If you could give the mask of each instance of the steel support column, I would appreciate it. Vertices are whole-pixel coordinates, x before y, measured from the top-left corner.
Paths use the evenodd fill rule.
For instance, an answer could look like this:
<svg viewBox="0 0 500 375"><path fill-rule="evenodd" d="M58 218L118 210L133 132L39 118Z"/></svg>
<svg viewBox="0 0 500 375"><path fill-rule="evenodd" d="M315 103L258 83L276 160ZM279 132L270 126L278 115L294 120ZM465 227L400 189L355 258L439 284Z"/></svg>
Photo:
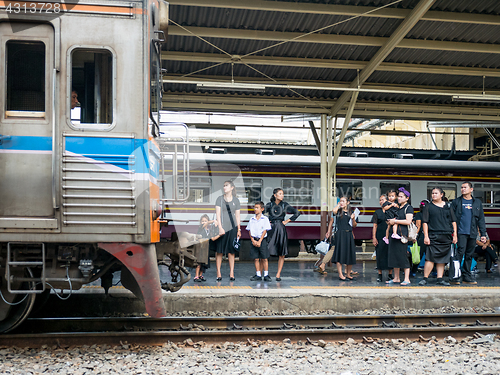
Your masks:
<svg viewBox="0 0 500 375"><path fill-rule="evenodd" d="M361 86L393 50L403 39L405 35L409 32L422 17L433 4L437 0L421 0L408 16L402 22L395 31L378 51L365 68L360 72L359 77L350 84L350 88L355 88ZM349 92L344 92L336 102L331 111L330 116L336 116L340 110L346 103L350 96ZM344 123L344 127L348 126L348 122Z"/></svg>
<svg viewBox="0 0 500 375"><path fill-rule="evenodd" d="M328 211L328 200L327 191L328 181L327 148L327 118L326 114L321 114L321 131L320 154L320 199L321 205L320 209L321 215L321 225L320 227L321 239L323 239L325 235L326 231L326 223Z"/></svg>

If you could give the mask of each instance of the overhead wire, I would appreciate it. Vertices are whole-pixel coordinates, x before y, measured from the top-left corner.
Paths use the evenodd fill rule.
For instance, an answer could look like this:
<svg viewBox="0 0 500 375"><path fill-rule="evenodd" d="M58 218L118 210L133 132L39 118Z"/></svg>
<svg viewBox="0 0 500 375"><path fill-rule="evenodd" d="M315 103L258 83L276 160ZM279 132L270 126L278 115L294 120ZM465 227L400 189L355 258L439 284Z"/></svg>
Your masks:
<svg viewBox="0 0 500 375"><path fill-rule="evenodd" d="M272 81L278 83L278 81L258 69L243 61L244 58L255 54L287 43L292 42L304 37L347 22L367 15L402 2L404 0L396 0L387 4L337 22L300 35L288 40L282 41L272 45L254 51L239 57L237 61ZM234 63L234 56L216 45L212 43L171 19L169 17L169 21L180 28L230 57L228 60L182 75L181 78L187 77L216 67L228 63ZM292 88L286 87L289 90L300 97L314 103L324 109L327 109L320 104L301 94ZM233 78L231 82L235 82Z"/></svg>

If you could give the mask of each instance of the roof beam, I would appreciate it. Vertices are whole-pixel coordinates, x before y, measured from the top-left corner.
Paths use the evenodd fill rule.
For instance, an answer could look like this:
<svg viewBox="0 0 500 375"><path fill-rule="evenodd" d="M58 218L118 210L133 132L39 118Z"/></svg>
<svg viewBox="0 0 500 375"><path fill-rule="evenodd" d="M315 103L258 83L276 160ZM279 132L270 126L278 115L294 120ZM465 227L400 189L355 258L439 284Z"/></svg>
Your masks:
<svg viewBox="0 0 500 375"><path fill-rule="evenodd" d="M351 83L349 87L354 88L359 87L364 84L369 77L399 43L434 3L437 0L421 0L391 35L384 44L370 60L366 67L361 71L356 80ZM351 95L349 92L344 92L338 99L332 107L330 114L332 116L336 116L341 108L344 106Z"/></svg>
<svg viewBox="0 0 500 375"><path fill-rule="evenodd" d="M194 111L262 113L291 114L321 114L328 113L331 100L321 99L310 101L299 98L266 97L250 95L238 95L220 94L216 95L192 94L173 94L166 92L163 96L163 110L189 110ZM463 120L500 122L500 108L493 106L445 105L436 105L420 103L376 102L365 102L358 100L351 116L358 118L402 119L429 120ZM344 117L346 110L341 108L339 115Z"/></svg>
<svg viewBox="0 0 500 375"><path fill-rule="evenodd" d="M208 7L230 9L235 9L284 12L293 13L300 13L351 16L359 16L375 9L375 7L321 4L313 4L307 3L255 0L250 1L246 0L170 0L168 4L173 5ZM500 25L500 17L496 15L477 14L453 12L433 11L428 11L421 20L475 24ZM403 19L407 17L411 9L385 8L362 16L367 17L377 17L384 18Z"/></svg>
<svg viewBox="0 0 500 375"><path fill-rule="evenodd" d="M265 56L249 56L244 58L244 63L252 65L286 66L310 68L342 69L363 70L369 62L364 61L319 59L307 58L273 57ZM438 74L451 75L474 76L500 77L500 69L477 68L465 67L416 64L393 63L383 62L375 70L380 71L404 72L413 73ZM220 54L196 53L190 52L162 51L162 59L166 61L179 61L202 62L214 63L231 62L227 56ZM234 61L235 64L243 64L243 61Z"/></svg>
<svg viewBox="0 0 500 375"><path fill-rule="evenodd" d="M357 86L351 88L351 82L319 81L291 80L275 80L273 81L260 78L220 76L195 76L183 77L179 75L163 75L163 84L187 84L196 85L200 83L206 84L215 83L226 83L229 87L232 79L237 83L252 84L262 86L269 88L307 90L348 91L370 92L419 95L432 95L445 96L479 94L483 93L482 88L455 87L439 86L407 85L400 85L377 83L365 82L359 89ZM500 95L500 90L487 89L488 95Z"/></svg>
<svg viewBox="0 0 500 375"><path fill-rule="evenodd" d="M303 36L303 33L289 32L282 32L255 30L197 27L186 27L190 32L187 31L180 27L171 25L168 32L169 36L199 36L207 38L239 39L250 40L289 41L300 43L310 43L329 44L352 45L382 47L390 38L382 37L357 36L347 35L325 34L314 34ZM481 53L500 53L500 45L496 44L457 42L440 41L409 39L403 39L398 43L397 48L421 49L447 51L451 51ZM301 37L292 41L291 40L300 36Z"/></svg>

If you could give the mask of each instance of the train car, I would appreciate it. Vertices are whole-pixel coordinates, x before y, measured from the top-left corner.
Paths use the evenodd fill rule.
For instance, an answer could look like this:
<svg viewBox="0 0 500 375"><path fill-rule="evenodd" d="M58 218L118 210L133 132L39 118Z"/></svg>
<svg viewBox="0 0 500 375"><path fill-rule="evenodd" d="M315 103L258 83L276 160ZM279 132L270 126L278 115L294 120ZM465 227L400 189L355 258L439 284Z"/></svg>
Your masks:
<svg viewBox="0 0 500 375"><path fill-rule="evenodd" d="M185 265L194 264L196 258L191 252L184 254L185 247L198 243L186 236L183 246L159 246L161 200L159 186L159 165L163 155L157 142L159 133L159 106L161 102L161 76L160 45L165 39L168 20L168 4L160 0L119 1L93 0L84 3L51 1L21 2L8 0L0 2L0 292L0 332L6 332L18 326L31 311L37 296L53 289L75 290L98 279L107 291L111 285L113 272L121 270L121 283L145 301L146 309L151 317L165 316L158 262L169 265L173 284L163 283L164 289L177 290L185 279Z"/></svg>
<svg viewBox="0 0 500 375"><path fill-rule="evenodd" d="M241 208L243 229L253 213L253 203L260 200L268 202L274 188L281 187L285 194L285 200L301 211L301 217L287 225L288 234L292 249L291 256L297 255L301 246L313 246L320 238L320 164L319 156L275 155L259 155L255 154L241 155L198 153L191 156L190 184L191 194L188 202L182 205L171 205L164 214L171 219L182 218L190 221L175 223L179 230L194 230L201 215L206 214L213 218L215 198L220 195L224 180L234 180L242 206ZM470 161L399 159L395 158L341 157L338 163L336 196L347 195L352 197L351 203L361 211L354 233L358 245L365 241L371 241L372 229L371 219L374 212L379 206L379 196L392 188L404 187L412 193L410 201L418 211L419 203L424 199L429 199L432 188L436 186L442 187L449 201L460 195L461 182L467 180L472 182L475 196L481 199L483 203L488 233L493 243L500 244L500 169L497 162L478 162ZM162 235L169 236L166 230ZM241 246L245 249L245 241Z"/></svg>

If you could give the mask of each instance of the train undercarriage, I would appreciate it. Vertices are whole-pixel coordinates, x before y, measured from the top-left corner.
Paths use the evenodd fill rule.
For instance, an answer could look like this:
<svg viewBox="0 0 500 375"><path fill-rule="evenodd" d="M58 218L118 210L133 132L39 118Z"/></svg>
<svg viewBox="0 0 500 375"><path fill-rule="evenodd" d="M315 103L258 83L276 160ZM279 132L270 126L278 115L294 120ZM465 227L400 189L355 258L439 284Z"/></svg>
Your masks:
<svg viewBox="0 0 500 375"><path fill-rule="evenodd" d="M197 266L196 259L203 259L208 256L208 240L199 238L196 234L180 233L171 240L153 244L116 243L77 244L28 243L16 242L0 244L0 333L12 331L22 323L34 309L44 304L51 292L63 299L68 299L73 292L89 284L100 285L107 294L113 285L113 275L119 273L120 284L144 302L148 314L153 317L165 317L165 309L161 290L176 292L191 278L187 268ZM166 267L169 280L161 280L158 267Z"/></svg>

